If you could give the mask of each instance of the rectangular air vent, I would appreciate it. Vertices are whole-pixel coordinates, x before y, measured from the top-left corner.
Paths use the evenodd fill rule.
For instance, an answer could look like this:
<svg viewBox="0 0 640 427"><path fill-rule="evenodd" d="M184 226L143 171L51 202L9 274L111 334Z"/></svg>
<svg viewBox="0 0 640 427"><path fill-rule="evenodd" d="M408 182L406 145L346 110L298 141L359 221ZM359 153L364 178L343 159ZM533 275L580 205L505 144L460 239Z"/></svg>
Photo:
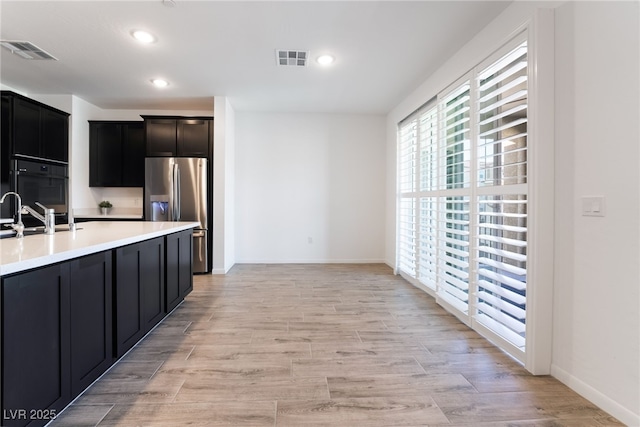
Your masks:
<svg viewBox="0 0 640 427"><path fill-rule="evenodd" d="M309 57L309 51L289 50L284 50L276 49L276 59L278 66L288 66L303 67L307 66L307 62Z"/></svg>
<svg viewBox="0 0 640 427"><path fill-rule="evenodd" d="M27 41L17 41L1 40L0 45L1 45L9 50L14 54L18 55L25 59L50 60L58 60L56 58L42 49Z"/></svg>

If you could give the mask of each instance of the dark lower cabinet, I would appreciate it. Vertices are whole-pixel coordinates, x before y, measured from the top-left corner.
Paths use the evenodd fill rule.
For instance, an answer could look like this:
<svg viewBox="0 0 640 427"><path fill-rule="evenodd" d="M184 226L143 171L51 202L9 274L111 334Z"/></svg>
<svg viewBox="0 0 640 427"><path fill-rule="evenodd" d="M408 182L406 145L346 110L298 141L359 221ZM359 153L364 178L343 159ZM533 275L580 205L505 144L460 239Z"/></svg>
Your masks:
<svg viewBox="0 0 640 427"><path fill-rule="evenodd" d="M116 356L120 357L151 329L164 315L164 238L161 237L115 249L116 257L115 326Z"/></svg>
<svg viewBox="0 0 640 427"><path fill-rule="evenodd" d="M166 248L166 275L165 279L166 283L166 292L165 296L166 312L168 313L172 310L192 291L193 287L192 254L193 249L192 238L192 230L184 231L167 235L165 244Z"/></svg>
<svg viewBox="0 0 640 427"><path fill-rule="evenodd" d="M2 426L37 426L45 424L71 401L70 360L70 348L69 265L65 263L27 272L3 279L2 284L2 332L3 336L2 369Z"/></svg>
<svg viewBox="0 0 640 427"><path fill-rule="evenodd" d="M71 381L71 392L74 397L81 392L110 367L114 360L113 354L112 315L112 251L107 251L70 261L70 293Z"/></svg>
<svg viewBox="0 0 640 427"><path fill-rule="evenodd" d="M1 378L0 397L2 418L0 426L44 426L159 322L166 315L168 306L174 307L192 290L192 231L188 230L161 237L2 278L0 289L1 350L0 355ZM165 297L170 297L172 303L165 305Z"/></svg>

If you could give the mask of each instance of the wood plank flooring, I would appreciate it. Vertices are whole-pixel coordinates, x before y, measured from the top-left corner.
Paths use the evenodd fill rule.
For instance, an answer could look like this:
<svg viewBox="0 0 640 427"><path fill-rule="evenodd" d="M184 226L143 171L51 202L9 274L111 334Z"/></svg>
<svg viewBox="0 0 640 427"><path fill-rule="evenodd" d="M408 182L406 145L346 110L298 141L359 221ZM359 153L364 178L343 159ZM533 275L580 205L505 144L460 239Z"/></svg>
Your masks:
<svg viewBox="0 0 640 427"><path fill-rule="evenodd" d="M521 366L435 304L434 300L396 275L385 265L237 265L225 276L195 276L193 293L156 329L49 425L56 426L383 426L609 426L622 424L553 378L530 376Z"/></svg>

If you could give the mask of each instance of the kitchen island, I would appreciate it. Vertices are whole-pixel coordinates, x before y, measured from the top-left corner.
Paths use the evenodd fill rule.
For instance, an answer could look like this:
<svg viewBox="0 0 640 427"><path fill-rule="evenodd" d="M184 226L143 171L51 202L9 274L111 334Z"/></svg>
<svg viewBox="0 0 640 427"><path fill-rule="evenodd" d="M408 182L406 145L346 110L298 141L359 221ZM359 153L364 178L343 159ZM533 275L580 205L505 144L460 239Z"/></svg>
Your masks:
<svg viewBox="0 0 640 427"><path fill-rule="evenodd" d="M179 304L192 289L192 230L198 222L104 222L79 223L75 231L58 231L52 235L41 234L0 240L0 325L2 332L1 382L2 426L43 426L132 347L174 308Z"/></svg>

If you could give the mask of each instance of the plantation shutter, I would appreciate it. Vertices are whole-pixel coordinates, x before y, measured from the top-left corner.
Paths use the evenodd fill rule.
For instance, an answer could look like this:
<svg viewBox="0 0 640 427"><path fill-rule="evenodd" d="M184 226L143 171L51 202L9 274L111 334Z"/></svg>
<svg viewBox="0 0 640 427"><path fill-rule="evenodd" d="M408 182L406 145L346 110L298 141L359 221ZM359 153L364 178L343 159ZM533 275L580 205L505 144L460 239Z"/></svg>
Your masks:
<svg viewBox="0 0 640 427"><path fill-rule="evenodd" d="M410 120L404 122L399 128L398 172L399 188L398 229L398 268L411 276L415 276L416 268L416 207L415 197L418 155L417 126L416 121Z"/></svg>
<svg viewBox="0 0 640 427"><path fill-rule="evenodd" d="M442 99L440 103L441 115L440 127L442 140L439 163L442 178L440 182L441 194L439 201L438 291L438 297L462 313L468 313L469 293L469 276L470 254L469 247L470 205L470 187L471 183L470 162L471 151L470 128L470 83L466 80Z"/></svg>
<svg viewBox="0 0 640 427"><path fill-rule="evenodd" d="M398 130L398 269L410 281L436 297L436 301L463 321L519 359L524 360L527 326L529 177L528 172L528 87L529 71L527 42L524 34L514 39L485 61L400 123Z"/></svg>
<svg viewBox="0 0 640 427"><path fill-rule="evenodd" d="M437 276L438 214L437 197L419 197L419 232L418 281L431 290L436 291ZM421 113L418 120L419 125L420 149L420 172L419 189L421 195L428 195L438 190L438 184L440 179L438 165L438 107L434 106Z"/></svg>
<svg viewBox="0 0 640 427"><path fill-rule="evenodd" d="M476 320L520 349L524 350L526 326L527 251L527 44L523 43L477 74L478 98L478 118L479 132L477 165L479 193L477 200L478 206L476 267L478 276Z"/></svg>

